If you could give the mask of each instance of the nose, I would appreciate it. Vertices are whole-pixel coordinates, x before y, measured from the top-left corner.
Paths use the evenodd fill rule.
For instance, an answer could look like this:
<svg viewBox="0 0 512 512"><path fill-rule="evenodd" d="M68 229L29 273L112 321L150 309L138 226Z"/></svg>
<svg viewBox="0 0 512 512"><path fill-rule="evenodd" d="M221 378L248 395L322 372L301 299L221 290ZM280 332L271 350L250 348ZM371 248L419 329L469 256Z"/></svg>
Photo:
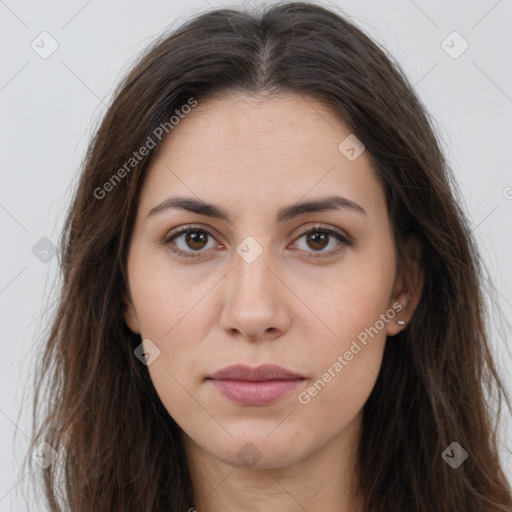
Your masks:
<svg viewBox="0 0 512 512"><path fill-rule="evenodd" d="M249 263L237 255L234 259L234 268L225 276L224 299L220 321L222 329L232 337L236 337L254 342L262 340L274 340L282 336L288 329L290 324L289 303L293 294L286 286L277 272L270 268L271 264L269 252L266 248L257 259Z"/></svg>

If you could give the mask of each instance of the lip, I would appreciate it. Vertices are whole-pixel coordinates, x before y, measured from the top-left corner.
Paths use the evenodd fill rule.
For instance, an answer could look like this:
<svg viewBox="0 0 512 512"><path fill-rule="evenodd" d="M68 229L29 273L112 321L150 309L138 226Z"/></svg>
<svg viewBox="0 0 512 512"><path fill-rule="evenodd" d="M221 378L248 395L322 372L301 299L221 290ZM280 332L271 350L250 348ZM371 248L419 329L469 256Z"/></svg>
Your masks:
<svg viewBox="0 0 512 512"><path fill-rule="evenodd" d="M239 364L226 367L207 377L208 381L221 393L227 398L240 405L265 405L274 402L288 394L305 380L303 376L276 365L267 364L254 368Z"/></svg>
<svg viewBox="0 0 512 512"><path fill-rule="evenodd" d="M290 380L303 379L303 376L292 372L280 366L271 364L266 364L253 368L247 365L241 364L236 364L225 367L222 369L209 376L208 379L221 380L239 380L257 382L273 380Z"/></svg>

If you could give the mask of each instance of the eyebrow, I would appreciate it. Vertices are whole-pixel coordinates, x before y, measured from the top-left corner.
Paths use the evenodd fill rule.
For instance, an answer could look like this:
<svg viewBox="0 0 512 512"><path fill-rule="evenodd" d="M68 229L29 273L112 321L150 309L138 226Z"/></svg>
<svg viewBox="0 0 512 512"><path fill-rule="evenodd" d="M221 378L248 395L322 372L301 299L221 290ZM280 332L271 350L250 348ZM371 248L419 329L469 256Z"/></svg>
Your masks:
<svg viewBox="0 0 512 512"><path fill-rule="evenodd" d="M366 214L366 211L358 204L342 196L329 196L327 197L293 204L282 208L277 212L276 219L277 222L283 222L304 214L318 212L341 210L350 210L362 214ZM179 196L173 196L166 199L151 209L146 218L169 209L179 209L221 220L228 222L231 220L230 215L226 210L220 207L202 200L191 197Z"/></svg>

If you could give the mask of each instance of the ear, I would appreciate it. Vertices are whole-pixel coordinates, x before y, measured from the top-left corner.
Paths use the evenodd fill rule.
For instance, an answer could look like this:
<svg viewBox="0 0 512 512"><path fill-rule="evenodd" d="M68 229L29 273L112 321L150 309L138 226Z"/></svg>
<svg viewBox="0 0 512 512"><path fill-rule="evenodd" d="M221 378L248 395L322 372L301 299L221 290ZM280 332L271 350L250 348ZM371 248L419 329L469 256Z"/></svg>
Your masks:
<svg viewBox="0 0 512 512"><path fill-rule="evenodd" d="M123 312L123 316L126 324L130 329L134 333L140 335L140 329L139 322L135 308L132 300L130 295L127 291L124 295L123 300L122 308Z"/></svg>
<svg viewBox="0 0 512 512"><path fill-rule="evenodd" d="M421 245L417 237L411 236L407 242L405 253L405 268L396 279L389 307L398 313L387 326L387 336L394 336L406 328L412 317L420 301L424 283L424 270L421 265ZM400 325L398 321L406 322L405 325Z"/></svg>

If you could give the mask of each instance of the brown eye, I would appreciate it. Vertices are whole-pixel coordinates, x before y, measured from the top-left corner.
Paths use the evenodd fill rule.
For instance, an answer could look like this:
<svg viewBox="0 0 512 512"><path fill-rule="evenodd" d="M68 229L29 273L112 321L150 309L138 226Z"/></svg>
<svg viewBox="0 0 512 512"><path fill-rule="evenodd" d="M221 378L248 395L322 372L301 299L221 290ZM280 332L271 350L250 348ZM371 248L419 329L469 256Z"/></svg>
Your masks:
<svg viewBox="0 0 512 512"><path fill-rule="evenodd" d="M176 231L168 235L163 241L169 248L173 252L181 256L190 257L201 257L206 251L205 249L212 248L207 246L210 238L213 240L212 235L207 231L201 228L192 226L189 226Z"/></svg>
<svg viewBox="0 0 512 512"><path fill-rule="evenodd" d="M321 226L317 226L302 234L297 240L305 239L305 247L302 247L296 242L300 249L309 254L308 257L314 257L319 258L333 256L336 254L346 246L350 246L351 242L348 236L344 236L343 234L328 228L324 228ZM329 244L332 247L329 249Z"/></svg>
<svg viewBox="0 0 512 512"><path fill-rule="evenodd" d="M190 248L194 250L198 250L203 249L206 243L208 236L206 232L196 231L190 231L185 234L185 244Z"/></svg>
<svg viewBox="0 0 512 512"><path fill-rule="evenodd" d="M327 245L329 240L329 235L323 232L311 232L313 233L308 233L306 237L307 243L309 243L311 248L316 250L320 250L324 249Z"/></svg>
<svg viewBox="0 0 512 512"><path fill-rule="evenodd" d="M186 226L171 233L161 241L168 246L171 251L181 256L195 258L203 257L209 248L213 248L215 244L208 247L208 241L216 241L209 232L199 226ZM319 258L333 256L345 247L352 245L349 237L331 229L318 226L302 234L297 240L306 239L305 247L298 247L303 251L308 253L308 257L312 257ZM329 249L330 245L334 246Z"/></svg>

